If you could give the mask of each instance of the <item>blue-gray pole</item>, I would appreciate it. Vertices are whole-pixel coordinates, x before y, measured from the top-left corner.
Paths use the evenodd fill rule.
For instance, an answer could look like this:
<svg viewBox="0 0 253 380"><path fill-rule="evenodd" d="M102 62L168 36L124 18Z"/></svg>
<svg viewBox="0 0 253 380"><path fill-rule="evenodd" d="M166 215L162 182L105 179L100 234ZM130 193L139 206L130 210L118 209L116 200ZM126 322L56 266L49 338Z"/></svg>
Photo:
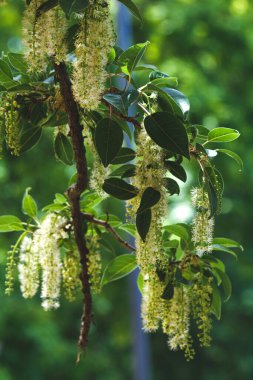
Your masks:
<svg viewBox="0 0 253 380"><path fill-rule="evenodd" d="M151 380L151 369L149 340L148 335L144 333L142 329L141 312L141 296L136 284L138 273L137 269L130 277L129 285L130 291L131 315L131 319L133 342L134 371L134 380ZM119 4L118 15L117 19L118 23L117 27L118 31L118 45L124 50L132 45L133 39L132 17L126 8L121 4Z"/></svg>

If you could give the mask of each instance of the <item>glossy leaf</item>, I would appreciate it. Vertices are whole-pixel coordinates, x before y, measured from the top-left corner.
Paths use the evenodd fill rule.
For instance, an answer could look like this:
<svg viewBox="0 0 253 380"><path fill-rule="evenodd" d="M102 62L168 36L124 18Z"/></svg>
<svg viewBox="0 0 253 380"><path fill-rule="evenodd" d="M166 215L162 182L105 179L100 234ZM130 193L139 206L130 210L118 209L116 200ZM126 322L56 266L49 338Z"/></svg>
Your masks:
<svg viewBox="0 0 253 380"><path fill-rule="evenodd" d="M7 232L17 231L21 231L24 230L21 220L15 216L9 215L2 215L4 216L0 216L0 233Z"/></svg>
<svg viewBox="0 0 253 380"><path fill-rule="evenodd" d="M28 123L21 129L20 143L21 147L21 153L23 153L29 150L35 146L39 141L41 137L42 133L42 128L40 127L35 126L35 127Z"/></svg>
<svg viewBox="0 0 253 380"><path fill-rule="evenodd" d="M122 200L127 200L131 199L137 195L138 194L138 190L137 188L118 178L110 178L105 180L103 185L102 187L104 191L110 195Z"/></svg>
<svg viewBox="0 0 253 380"><path fill-rule="evenodd" d="M172 175L184 182L186 182L187 178L187 175L184 169L181 165L176 162L172 161L166 161L165 164L167 168L168 168Z"/></svg>
<svg viewBox="0 0 253 380"><path fill-rule="evenodd" d="M141 59L145 52L148 44L150 43L148 41L144 43L140 43L132 46L122 53L118 59L119 64L124 67L125 66L127 70L125 72L131 75L138 63Z"/></svg>
<svg viewBox="0 0 253 380"><path fill-rule="evenodd" d="M61 7L67 16L69 16L74 12L81 12L85 10L89 4L89 1L87 0L59 0L59 3Z"/></svg>
<svg viewBox="0 0 253 380"><path fill-rule="evenodd" d="M135 151L129 148L124 147L120 149L117 155L112 161L111 163L114 164L122 164L133 160L136 156L136 155Z"/></svg>
<svg viewBox="0 0 253 380"><path fill-rule="evenodd" d="M117 0L119 1L128 8L128 9L142 24L142 17L140 12L138 8L132 0Z"/></svg>
<svg viewBox="0 0 253 380"><path fill-rule="evenodd" d="M152 84L157 86L160 87L174 87L178 86L178 81L176 77L163 77L161 78L153 79Z"/></svg>
<svg viewBox="0 0 253 380"><path fill-rule="evenodd" d="M108 93L110 94L105 94L103 97L103 99L118 110L122 115L127 116L128 114L128 104L124 96L119 94L112 94Z"/></svg>
<svg viewBox="0 0 253 380"><path fill-rule="evenodd" d="M141 213L157 204L159 201L161 197L161 196L160 192L151 187L149 187L145 189L142 195L140 205L137 211L137 214Z"/></svg>
<svg viewBox="0 0 253 380"><path fill-rule="evenodd" d="M231 282L229 278L225 272L218 270L220 269L215 269L215 270L218 274L221 280L221 283L223 287L224 291L224 302L227 302L231 296L232 290L232 286Z"/></svg>
<svg viewBox="0 0 253 380"><path fill-rule="evenodd" d="M179 195L180 193L180 188L177 182L174 180L170 178L164 178L163 180L163 184L164 186L168 191L171 196L175 194Z"/></svg>
<svg viewBox="0 0 253 380"><path fill-rule="evenodd" d="M102 278L101 285L103 286L108 283L115 281L126 276L132 272L137 268L136 257L132 254L126 254L118 256L110 262L109 263L106 267Z"/></svg>
<svg viewBox="0 0 253 380"><path fill-rule="evenodd" d="M230 157L234 160L236 161L240 168L240 172L243 168L243 162L240 156L234 152L230 150L224 149L216 149L217 152L223 153Z"/></svg>
<svg viewBox="0 0 253 380"><path fill-rule="evenodd" d="M217 244L221 245L225 247L232 248L238 248L242 250L243 252L243 248L241 244L233 240L228 238L221 237L219 238L217 237L213 239L213 244Z"/></svg>
<svg viewBox="0 0 253 380"><path fill-rule="evenodd" d="M168 283L165 288L162 294L161 298L167 300L171 300L173 298L174 294L174 286L170 283Z"/></svg>
<svg viewBox="0 0 253 380"><path fill-rule="evenodd" d="M188 138L185 128L182 122L175 116L167 112L157 112L145 118L144 123L146 130L148 134L156 144L165 149L176 154L182 155L189 159L189 155Z"/></svg>
<svg viewBox="0 0 253 380"><path fill-rule="evenodd" d="M23 55L21 54L13 53L9 53L8 55L8 59L12 67L13 67L20 72L25 74L26 72L27 74L28 66L25 60Z"/></svg>
<svg viewBox="0 0 253 380"><path fill-rule="evenodd" d="M73 151L71 142L69 140L63 133L59 132L56 137L54 143L54 147L57 158L65 164L68 165L72 165L73 161Z"/></svg>
<svg viewBox="0 0 253 380"><path fill-rule="evenodd" d="M237 130L229 128L225 128L223 127L221 128L215 128L209 132L208 137L208 142L229 142L239 138L240 134Z"/></svg>
<svg viewBox="0 0 253 380"><path fill-rule="evenodd" d="M95 132L94 137L96 149L103 164L106 168L110 164L117 155L122 145L123 141L123 133L121 128L116 121L109 118L105 118L100 121L97 126Z"/></svg>
<svg viewBox="0 0 253 380"><path fill-rule="evenodd" d="M169 76L169 75L163 72L156 70L152 72L151 72L149 76L150 81L154 81L155 79L162 78L168 78Z"/></svg>
<svg viewBox="0 0 253 380"><path fill-rule="evenodd" d="M151 224L151 218L152 216L151 209L146 209L146 210L142 212L137 214L136 219L136 224L137 230L142 240L145 241L147 235Z"/></svg>
<svg viewBox="0 0 253 380"><path fill-rule="evenodd" d="M235 252L228 248L223 246L224 245L216 244L212 244L212 250L214 251L218 251L228 253L234 257L236 260L238 256L237 255Z"/></svg>

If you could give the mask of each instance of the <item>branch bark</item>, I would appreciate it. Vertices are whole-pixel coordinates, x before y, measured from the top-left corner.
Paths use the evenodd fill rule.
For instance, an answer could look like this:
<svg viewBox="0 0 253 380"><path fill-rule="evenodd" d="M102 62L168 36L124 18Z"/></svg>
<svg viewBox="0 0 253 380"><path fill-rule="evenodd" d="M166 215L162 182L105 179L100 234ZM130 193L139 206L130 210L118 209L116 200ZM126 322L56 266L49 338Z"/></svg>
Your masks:
<svg viewBox="0 0 253 380"><path fill-rule="evenodd" d="M84 350L87 346L89 333L92 317L92 300L88 270L88 255L89 251L86 243L84 229L83 216L80 207L80 197L82 193L88 186L88 172L85 147L78 107L74 99L70 80L65 63L63 62L57 64L54 62L55 73L60 85L61 94L63 99L64 106L68 117L68 122L70 130L70 135L72 142L75 158L77 173L77 180L75 184L68 188L68 193L72 215L75 239L77 244L80 256L80 262L82 267L82 271L80 274L80 279L82 283L82 289L84 297L84 301L83 312L81 320L81 324L79 340L79 349Z"/></svg>
<svg viewBox="0 0 253 380"><path fill-rule="evenodd" d="M85 213L83 213L84 218L89 222L93 223L94 224L102 226L110 232L115 238L117 240L124 246L128 249L132 251L136 251L134 250L136 249L127 242L121 238L121 237L113 228L108 222L103 220L97 219L91 214Z"/></svg>

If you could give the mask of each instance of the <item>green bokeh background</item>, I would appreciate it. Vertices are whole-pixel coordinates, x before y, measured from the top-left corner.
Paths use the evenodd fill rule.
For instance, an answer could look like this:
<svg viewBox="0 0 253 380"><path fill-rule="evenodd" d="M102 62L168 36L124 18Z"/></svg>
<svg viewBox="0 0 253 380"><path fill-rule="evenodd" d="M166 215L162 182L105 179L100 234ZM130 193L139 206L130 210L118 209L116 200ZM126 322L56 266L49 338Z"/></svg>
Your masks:
<svg viewBox="0 0 253 380"><path fill-rule="evenodd" d="M152 380L214 380L253 380L253 261L252 257L253 171L253 25L252 0L214 0L210 1L186 0L136 0L144 17L144 25L142 29L134 22L134 42L151 41L145 60L171 75L179 78L180 88L191 100L191 120L211 128L219 126L239 129L242 135L238 142L232 142L230 147L242 156L245 164L244 172L239 173L236 164L227 157L217 159L226 183L223 210L217 221L216 228L218 236L226 236L239 241L244 245L245 251L236 263L231 257L225 257L228 272L233 281L233 297L223 308L221 322L214 322L212 348L198 351L195 361L186 363L181 352L171 352L167 349L165 336L159 333L150 336ZM108 285L95 302L96 325L92 330L88 352L84 360L76 367L75 362L80 313L80 300L71 305L65 302L57 312L47 313L41 310L39 298L30 302L21 298L18 289L12 297L3 296L5 253L14 236L0 236L0 380L67 380L71 379L125 380L134 378L133 338L131 330L129 284L127 279ZM54 193L64 191L71 171L55 161L50 136L45 134L40 145L20 158L14 158L8 155L0 163L0 214L16 214L20 207L20 200L26 187L31 186L41 207L52 200ZM23 3L19 0L9 0L7 6L0 9L0 50L20 51L21 17ZM184 201L179 196L178 205Z"/></svg>

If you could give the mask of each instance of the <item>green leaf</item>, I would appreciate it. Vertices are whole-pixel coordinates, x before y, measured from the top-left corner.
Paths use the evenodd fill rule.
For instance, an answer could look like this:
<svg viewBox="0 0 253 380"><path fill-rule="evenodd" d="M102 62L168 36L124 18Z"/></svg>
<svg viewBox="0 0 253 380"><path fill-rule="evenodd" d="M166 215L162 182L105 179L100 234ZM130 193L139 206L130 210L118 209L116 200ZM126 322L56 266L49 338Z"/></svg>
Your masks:
<svg viewBox="0 0 253 380"><path fill-rule="evenodd" d="M14 68L21 73L26 74L28 69L28 66L26 61L25 60L23 55L22 54L12 53L8 53L8 59L12 67Z"/></svg>
<svg viewBox="0 0 253 380"><path fill-rule="evenodd" d="M85 10L89 5L89 1L87 0L59 0L59 3L61 7L65 13L68 18L73 12L81 12Z"/></svg>
<svg viewBox="0 0 253 380"><path fill-rule="evenodd" d="M214 188L214 187L211 182L207 182L205 186L207 191L208 195L210 210L210 217L214 216L217 212L218 208L218 200L216 192Z"/></svg>
<svg viewBox="0 0 253 380"><path fill-rule="evenodd" d="M141 213L152 207L158 203L161 197L161 196L160 192L151 187L149 187L145 189L142 195L140 205L137 211L137 214Z"/></svg>
<svg viewBox="0 0 253 380"><path fill-rule="evenodd" d="M110 164L117 155L122 145L123 141L123 133L121 128L116 121L109 118L106 118L101 120L98 124L96 128L94 137L96 149L103 164L106 168Z"/></svg>
<svg viewBox="0 0 253 380"><path fill-rule="evenodd" d="M136 228L135 224L124 224L118 227L119 229L124 231L133 236L135 236L136 230Z"/></svg>
<svg viewBox="0 0 253 380"><path fill-rule="evenodd" d="M169 88L165 87L160 87L153 84L153 82L151 82L147 84L147 91L151 92L155 91L158 95L158 99L157 99L159 107L164 111L171 113L178 116L181 120L184 116L181 109L174 99L171 96L169 92L168 93Z"/></svg>
<svg viewBox="0 0 253 380"><path fill-rule="evenodd" d="M177 90L168 88L170 89L166 89L167 94L175 101L181 110L183 115L186 117L188 114L190 110L190 104L188 99L184 94Z"/></svg>
<svg viewBox="0 0 253 380"><path fill-rule="evenodd" d="M165 149L176 154L182 155L189 159L190 157L189 155L188 138L185 128L183 124L178 118L171 114L167 112L157 112L145 118L144 123L146 130L148 134L156 144Z"/></svg>
<svg viewBox="0 0 253 380"><path fill-rule="evenodd" d="M136 152L133 150L129 148L124 147L120 149L117 155L112 161L111 163L115 165L124 163L134 160L136 156Z"/></svg>
<svg viewBox="0 0 253 380"><path fill-rule="evenodd" d="M213 291L212 294L212 300L211 309L214 314L219 321L221 317L221 298L219 290L215 283L213 283L212 286Z"/></svg>
<svg viewBox="0 0 253 380"><path fill-rule="evenodd" d="M73 163L73 150L71 142L69 140L63 133L59 132L56 137L54 143L54 148L56 156L60 161L67 165L72 165Z"/></svg>
<svg viewBox="0 0 253 380"><path fill-rule="evenodd" d="M231 239L227 238L220 237L220 238L217 237L213 239L213 244L217 244L221 245L225 247L232 248L238 248L242 250L243 252L243 248L241 244Z"/></svg>
<svg viewBox="0 0 253 380"><path fill-rule="evenodd" d="M110 176L114 177L118 177L118 176L122 178L127 177L129 177L129 174L133 174L134 175L135 170L136 166L132 164L128 164L121 166L116 169L111 173L110 172Z"/></svg>
<svg viewBox="0 0 253 380"><path fill-rule="evenodd" d="M244 170L243 169L243 162L240 156L234 152L230 150L224 149L216 149L217 152L223 153L230 157L234 160L236 161L240 168L240 171Z"/></svg>
<svg viewBox="0 0 253 380"><path fill-rule="evenodd" d="M136 257L132 254L126 254L118 256L115 259L108 263L103 274L101 285L103 286L108 283L117 280L126 276L132 272L137 268Z"/></svg>
<svg viewBox="0 0 253 380"><path fill-rule="evenodd" d="M21 149L21 153L23 153L29 150L35 146L39 141L41 137L42 133L42 129L41 127L33 126L30 124L28 123L22 127L21 132L20 141Z"/></svg>
<svg viewBox="0 0 253 380"><path fill-rule="evenodd" d="M212 250L215 251L219 251L228 253L237 259L238 257L236 253L230 249L219 244L212 244Z"/></svg>
<svg viewBox="0 0 253 380"><path fill-rule="evenodd" d="M149 41L147 41L147 42L134 45L130 47L125 51L122 53L118 59L118 63L122 66L126 68L124 71L127 74L131 74L144 54L149 43Z"/></svg>
<svg viewBox="0 0 253 380"><path fill-rule="evenodd" d="M128 114L128 105L127 100L123 95L117 94L112 94L108 93L110 94L105 94L103 97L103 99L118 110L122 115L127 116Z"/></svg>
<svg viewBox="0 0 253 380"><path fill-rule="evenodd" d="M0 83L3 87L7 88L15 86L17 83L17 82L13 80L13 77L12 72L9 66L6 62L1 59L0 60Z"/></svg>
<svg viewBox="0 0 253 380"><path fill-rule="evenodd" d="M161 297L162 299L169 300L173 298L174 294L174 287L172 283L168 283L165 288Z"/></svg>
<svg viewBox="0 0 253 380"><path fill-rule="evenodd" d="M142 23L143 22L142 17L138 8L132 0L119 0L122 4L126 6L131 13Z"/></svg>
<svg viewBox="0 0 253 380"><path fill-rule="evenodd" d="M161 77L163 78L159 78L152 80L152 84L157 86L160 87L174 87L178 86L178 81L176 77Z"/></svg>
<svg viewBox="0 0 253 380"><path fill-rule="evenodd" d="M223 127L221 128L215 128L209 132L208 137L208 142L229 142L239 138L240 134L237 130L229 128L225 128Z"/></svg>
<svg viewBox="0 0 253 380"><path fill-rule="evenodd" d="M179 224L171 224L173 225L163 226L163 229L174 235L178 236L179 237L185 241L187 242L189 239L189 234L186 228Z"/></svg>
<svg viewBox="0 0 253 380"><path fill-rule="evenodd" d="M38 8L36 12L37 17L41 17L40 16L58 5L58 0L46 0L48 1L43 2Z"/></svg>
<svg viewBox="0 0 253 380"><path fill-rule="evenodd" d="M224 302L227 302L231 296L232 290L232 285L230 280L226 273L216 268L215 271L218 273L219 277L220 277L224 292Z"/></svg>
<svg viewBox="0 0 253 380"><path fill-rule="evenodd" d="M187 178L187 175L184 169L181 165L176 162L172 161L166 161L165 164L166 168L168 168L171 174L179 179L184 182L186 182Z"/></svg>
<svg viewBox="0 0 253 380"><path fill-rule="evenodd" d="M152 72L151 72L149 76L150 81L152 81L159 78L169 78L169 75L163 72L156 70Z"/></svg>
<svg viewBox="0 0 253 380"><path fill-rule="evenodd" d="M151 209L146 209L146 210L142 212L137 214L136 219L136 224L137 230L142 240L145 241L147 235L151 224L151 218L152 216Z"/></svg>
<svg viewBox="0 0 253 380"><path fill-rule="evenodd" d="M138 194L138 190L137 188L118 178L110 178L105 180L103 185L102 187L104 191L110 195L122 200L127 200L131 199L137 195Z"/></svg>
<svg viewBox="0 0 253 380"><path fill-rule="evenodd" d="M163 184L164 186L168 191L171 196L175 194L180 194L180 188L177 182L174 180L170 178L164 178L163 180Z"/></svg>
<svg viewBox="0 0 253 380"><path fill-rule="evenodd" d="M9 215L2 215L4 216L0 216L0 233L7 232L17 231L21 231L24 230L21 220L15 216Z"/></svg>
<svg viewBox="0 0 253 380"><path fill-rule="evenodd" d="M23 213L33 218L35 218L37 214L37 205L35 201L31 195L30 196L29 192L31 189L30 187L26 189L22 202L22 209Z"/></svg>

